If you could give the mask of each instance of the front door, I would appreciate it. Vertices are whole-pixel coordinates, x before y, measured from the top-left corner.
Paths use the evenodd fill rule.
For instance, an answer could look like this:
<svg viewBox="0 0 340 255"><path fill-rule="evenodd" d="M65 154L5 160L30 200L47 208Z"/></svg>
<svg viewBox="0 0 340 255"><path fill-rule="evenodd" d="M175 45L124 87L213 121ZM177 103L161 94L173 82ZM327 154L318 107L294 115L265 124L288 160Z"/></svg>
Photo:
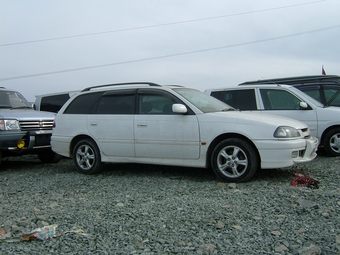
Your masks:
<svg viewBox="0 0 340 255"><path fill-rule="evenodd" d="M172 104L181 102L173 96L163 91L155 91L148 89L141 89L138 94L138 110L134 120L135 140L135 149L136 157L155 158L190 159L198 159L200 152L200 144L198 120L195 114L177 114L172 112Z"/></svg>

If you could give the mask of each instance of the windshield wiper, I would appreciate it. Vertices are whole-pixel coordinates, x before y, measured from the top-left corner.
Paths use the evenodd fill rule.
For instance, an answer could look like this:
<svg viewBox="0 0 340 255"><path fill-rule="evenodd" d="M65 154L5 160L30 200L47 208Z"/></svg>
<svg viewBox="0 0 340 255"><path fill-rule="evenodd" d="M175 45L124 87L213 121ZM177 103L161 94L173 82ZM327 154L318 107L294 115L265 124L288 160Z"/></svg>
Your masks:
<svg viewBox="0 0 340 255"><path fill-rule="evenodd" d="M226 111L235 111L237 109L233 108L226 108L222 110L223 112Z"/></svg>
<svg viewBox="0 0 340 255"><path fill-rule="evenodd" d="M1 108L11 109L12 107L13 106L5 105L0 105L0 109Z"/></svg>
<svg viewBox="0 0 340 255"><path fill-rule="evenodd" d="M13 107L12 109L26 109L27 108L32 109L32 107L26 106L21 106L17 107Z"/></svg>

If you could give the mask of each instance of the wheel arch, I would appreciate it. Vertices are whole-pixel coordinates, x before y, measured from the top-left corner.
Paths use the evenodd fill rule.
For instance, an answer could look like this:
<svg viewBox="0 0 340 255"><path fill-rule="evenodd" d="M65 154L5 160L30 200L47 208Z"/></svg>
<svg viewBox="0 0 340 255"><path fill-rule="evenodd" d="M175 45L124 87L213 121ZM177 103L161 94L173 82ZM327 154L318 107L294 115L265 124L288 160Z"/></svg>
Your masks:
<svg viewBox="0 0 340 255"><path fill-rule="evenodd" d="M73 152L74 148L79 141L86 139L88 139L94 142L98 148L100 152L100 148L96 142L91 136L85 135L79 135L75 137L71 141L69 150L70 158L73 158Z"/></svg>
<svg viewBox="0 0 340 255"><path fill-rule="evenodd" d="M259 162L261 162L261 158L257 148L253 142L248 138L247 137L237 133L224 133L226 134L222 134L216 137L210 144L207 152L206 163L207 168L211 168L211 160L213 151L217 144L226 139L231 138L239 138L244 140L251 144L255 150L256 151Z"/></svg>
<svg viewBox="0 0 340 255"><path fill-rule="evenodd" d="M340 125L334 125L327 127L323 132L320 138L319 144L322 145L323 145L325 135L331 130L335 128L340 128Z"/></svg>

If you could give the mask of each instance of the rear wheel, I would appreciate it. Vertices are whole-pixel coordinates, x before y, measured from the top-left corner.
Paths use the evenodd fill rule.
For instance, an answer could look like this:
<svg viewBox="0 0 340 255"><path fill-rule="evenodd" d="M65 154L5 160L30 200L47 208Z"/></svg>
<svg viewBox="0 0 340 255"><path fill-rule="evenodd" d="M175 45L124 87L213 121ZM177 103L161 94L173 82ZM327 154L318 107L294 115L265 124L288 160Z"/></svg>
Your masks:
<svg viewBox="0 0 340 255"><path fill-rule="evenodd" d="M326 133L323 139L323 145L324 149L329 156L340 156L340 128L334 128L332 129Z"/></svg>
<svg viewBox="0 0 340 255"><path fill-rule="evenodd" d="M231 182L241 182L249 180L256 172L259 167L259 158L257 153L254 147L248 142L242 139L236 138L229 138L220 142L215 148L212 154L211 162L213 170L218 177L224 180Z"/></svg>
<svg viewBox="0 0 340 255"><path fill-rule="evenodd" d="M60 161L62 157L62 156L56 153L51 150L44 150L38 153L38 158L39 158L41 162L46 163L56 163Z"/></svg>
<svg viewBox="0 0 340 255"><path fill-rule="evenodd" d="M92 140L88 139L84 139L84 140L79 141L74 148L73 153L73 160L79 172L86 174L93 174L100 171L103 165L101 161L100 151L99 150L97 146Z"/></svg>

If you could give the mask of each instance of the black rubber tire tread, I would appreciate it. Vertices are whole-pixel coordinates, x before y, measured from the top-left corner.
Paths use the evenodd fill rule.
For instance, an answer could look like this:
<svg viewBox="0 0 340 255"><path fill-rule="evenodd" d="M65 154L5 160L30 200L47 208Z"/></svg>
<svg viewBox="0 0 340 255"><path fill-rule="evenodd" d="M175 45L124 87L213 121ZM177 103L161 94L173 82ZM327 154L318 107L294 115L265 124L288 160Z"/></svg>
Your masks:
<svg viewBox="0 0 340 255"><path fill-rule="evenodd" d="M38 157L41 162L49 164L50 163L55 163L59 162L62 158L62 156L56 153L51 150L44 150L38 153Z"/></svg>
<svg viewBox="0 0 340 255"><path fill-rule="evenodd" d="M257 152L253 145L243 139L237 138L229 138L222 141L214 148L211 159L211 165L213 170L217 176L219 178L224 181L233 182L243 182L247 181L252 178L260 166L260 160ZM221 150L229 146L233 146L242 150L246 155L248 161L248 165L246 169L243 174L237 177L230 177L223 174L220 170L218 166L218 156Z"/></svg>
<svg viewBox="0 0 340 255"><path fill-rule="evenodd" d="M102 169L103 165L101 161L100 151L99 151L98 147L94 141L90 139L85 139L80 141L75 145L75 146L73 150L73 159L78 171L84 174L94 174L98 172ZM90 162L91 166L90 168L86 169L79 164L79 160L78 153L80 148L83 147L84 149L84 146L90 151L88 155L90 154L91 158Z"/></svg>

